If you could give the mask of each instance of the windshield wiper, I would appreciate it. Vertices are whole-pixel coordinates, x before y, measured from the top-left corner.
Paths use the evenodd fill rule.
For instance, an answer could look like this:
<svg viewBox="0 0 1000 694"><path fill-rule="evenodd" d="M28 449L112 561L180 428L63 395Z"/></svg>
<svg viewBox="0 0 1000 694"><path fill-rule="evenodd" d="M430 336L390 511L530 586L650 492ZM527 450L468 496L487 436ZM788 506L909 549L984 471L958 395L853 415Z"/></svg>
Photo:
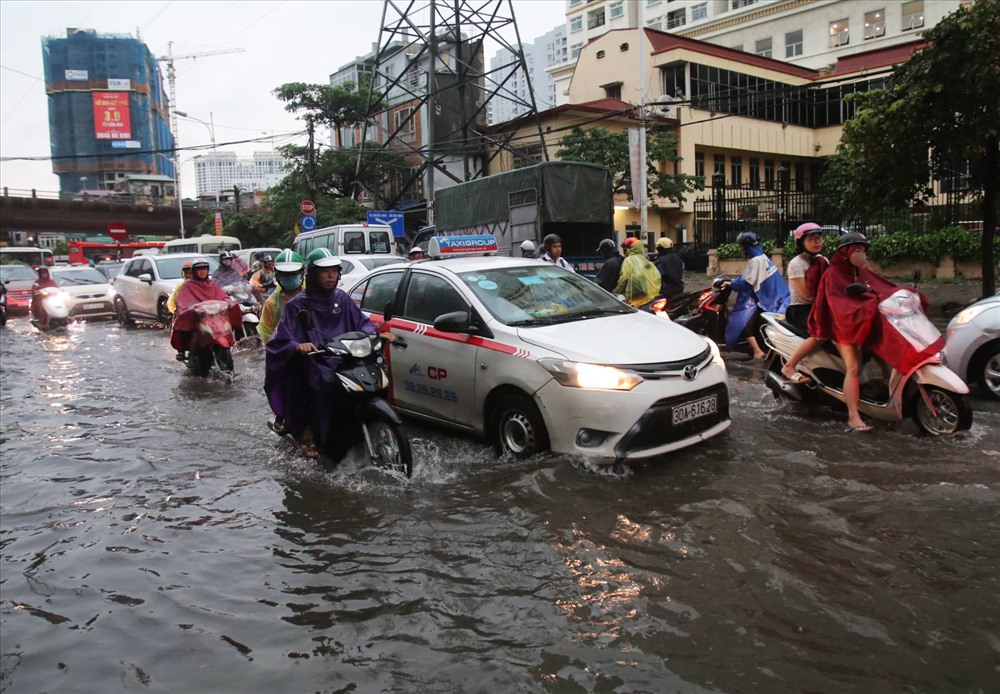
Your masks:
<svg viewBox="0 0 1000 694"><path fill-rule="evenodd" d="M632 312L624 308L593 308L582 311L571 313L563 314L555 317L558 322L567 322L608 315L617 315Z"/></svg>
<svg viewBox="0 0 1000 694"><path fill-rule="evenodd" d="M533 318L510 322L506 324L511 327L527 327L543 325L548 325L554 322L554 317L548 317L544 318Z"/></svg>

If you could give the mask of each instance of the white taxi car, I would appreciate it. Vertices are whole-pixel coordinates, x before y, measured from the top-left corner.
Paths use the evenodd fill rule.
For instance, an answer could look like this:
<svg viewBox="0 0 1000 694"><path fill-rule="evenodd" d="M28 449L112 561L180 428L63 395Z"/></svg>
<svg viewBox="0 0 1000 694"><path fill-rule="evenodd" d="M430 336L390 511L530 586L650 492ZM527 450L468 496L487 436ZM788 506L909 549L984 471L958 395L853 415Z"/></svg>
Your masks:
<svg viewBox="0 0 1000 694"><path fill-rule="evenodd" d="M591 457L597 462L617 462L656 456L697 443L723 432L730 424L727 372L715 344L665 319L631 308L583 277L553 265L530 259L495 257L496 243L492 236L456 237L433 238L428 260L376 269L348 291L353 299L382 331L396 336L389 348L392 404L402 413L488 436L498 453L524 457L545 450Z"/></svg>

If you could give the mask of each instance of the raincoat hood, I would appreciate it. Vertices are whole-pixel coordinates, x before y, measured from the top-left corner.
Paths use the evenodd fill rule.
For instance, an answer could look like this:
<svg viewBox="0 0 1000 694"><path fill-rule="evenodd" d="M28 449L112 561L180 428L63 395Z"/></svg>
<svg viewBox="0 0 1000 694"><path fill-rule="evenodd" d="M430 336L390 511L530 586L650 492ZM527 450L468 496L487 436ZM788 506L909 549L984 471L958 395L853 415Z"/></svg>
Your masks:
<svg viewBox="0 0 1000 694"><path fill-rule="evenodd" d="M633 306L640 306L653 300L659 292L661 281L661 275L655 265L646 258L644 245L636 239L631 245L626 248L626 256L622 263L621 271L615 291L624 295L626 302Z"/></svg>

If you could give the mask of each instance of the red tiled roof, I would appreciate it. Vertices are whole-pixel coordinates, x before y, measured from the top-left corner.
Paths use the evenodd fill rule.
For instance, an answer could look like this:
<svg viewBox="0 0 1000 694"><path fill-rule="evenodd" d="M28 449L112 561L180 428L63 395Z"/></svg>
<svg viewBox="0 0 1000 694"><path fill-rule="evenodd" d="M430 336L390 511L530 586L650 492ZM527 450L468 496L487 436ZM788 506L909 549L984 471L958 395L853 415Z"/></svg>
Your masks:
<svg viewBox="0 0 1000 694"><path fill-rule="evenodd" d="M764 57L694 39L647 28L645 32L652 47L652 55L663 53L675 49L685 49L746 64L752 65L808 79L816 79L820 73L816 70L803 67L782 61Z"/></svg>
<svg viewBox="0 0 1000 694"><path fill-rule="evenodd" d="M883 48L857 53L839 58L833 70L825 76L853 73L903 63L909 60L912 55L927 45L927 41L918 39L907 43L894 45Z"/></svg>

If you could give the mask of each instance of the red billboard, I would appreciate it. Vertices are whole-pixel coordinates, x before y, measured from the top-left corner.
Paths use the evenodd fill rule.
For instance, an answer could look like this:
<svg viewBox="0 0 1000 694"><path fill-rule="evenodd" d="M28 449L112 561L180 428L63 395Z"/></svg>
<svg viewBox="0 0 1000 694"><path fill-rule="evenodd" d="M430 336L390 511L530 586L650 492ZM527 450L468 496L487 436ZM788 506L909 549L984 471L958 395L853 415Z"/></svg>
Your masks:
<svg viewBox="0 0 1000 694"><path fill-rule="evenodd" d="M129 105L129 94L125 92L92 92L93 101L95 136L99 140L131 140L131 135Z"/></svg>

